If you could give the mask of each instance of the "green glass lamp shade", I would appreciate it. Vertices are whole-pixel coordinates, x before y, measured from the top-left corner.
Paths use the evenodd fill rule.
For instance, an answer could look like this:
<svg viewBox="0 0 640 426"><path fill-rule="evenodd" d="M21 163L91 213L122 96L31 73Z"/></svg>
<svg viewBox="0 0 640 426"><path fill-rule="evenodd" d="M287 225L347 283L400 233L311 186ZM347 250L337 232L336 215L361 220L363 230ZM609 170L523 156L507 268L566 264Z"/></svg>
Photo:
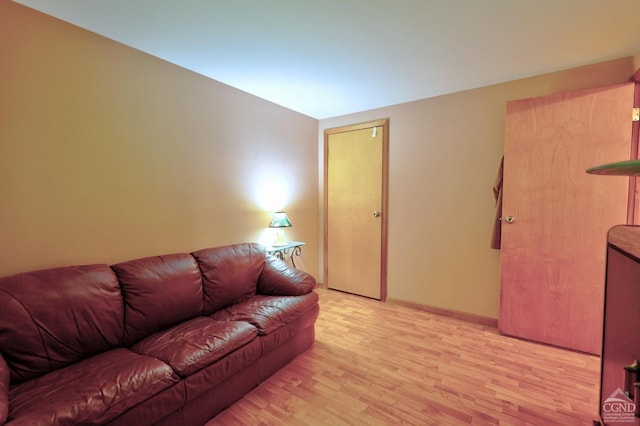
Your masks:
<svg viewBox="0 0 640 426"><path fill-rule="evenodd" d="M621 176L640 176L640 160L627 160L614 163L605 164L589 168L585 171L590 174L604 175Z"/></svg>
<svg viewBox="0 0 640 426"><path fill-rule="evenodd" d="M271 228L278 228L291 227L292 225L286 213L287 212L280 211L282 212L275 212L271 222L269 226Z"/></svg>

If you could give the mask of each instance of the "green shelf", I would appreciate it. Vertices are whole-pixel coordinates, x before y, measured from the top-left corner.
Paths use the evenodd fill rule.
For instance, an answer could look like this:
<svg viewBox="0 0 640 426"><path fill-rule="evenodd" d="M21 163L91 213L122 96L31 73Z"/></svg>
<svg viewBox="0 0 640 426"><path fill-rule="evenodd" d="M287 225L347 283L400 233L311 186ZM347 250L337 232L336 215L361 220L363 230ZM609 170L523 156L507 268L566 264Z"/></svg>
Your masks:
<svg viewBox="0 0 640 426"><path fill-rule="evenodd" d="M628 161L623 161L612 163L595 166L587 169L586 172L590 174L618 176L640 176L640 160L626 160Z"/></svg>

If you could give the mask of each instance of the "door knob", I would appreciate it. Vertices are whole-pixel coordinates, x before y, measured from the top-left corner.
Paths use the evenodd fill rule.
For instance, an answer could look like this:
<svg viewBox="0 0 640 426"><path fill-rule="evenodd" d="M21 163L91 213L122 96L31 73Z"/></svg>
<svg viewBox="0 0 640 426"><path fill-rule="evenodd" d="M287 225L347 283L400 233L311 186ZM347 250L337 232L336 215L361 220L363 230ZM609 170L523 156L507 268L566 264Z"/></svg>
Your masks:
<svg viewBox="0 0 640 426"><path fill-rule="evenodd" d="M506 216L505 218L504 216L504 221L506 221L508 223L513 223L515 220L516 219L512 216Z"/></svg>
<svg viewBox="0 0 640 426"><path fill-rule="evenodd" d="M373 212L373 216L375 217L379 217L381 214L381 212L376 210L376 211Z"/></svg>

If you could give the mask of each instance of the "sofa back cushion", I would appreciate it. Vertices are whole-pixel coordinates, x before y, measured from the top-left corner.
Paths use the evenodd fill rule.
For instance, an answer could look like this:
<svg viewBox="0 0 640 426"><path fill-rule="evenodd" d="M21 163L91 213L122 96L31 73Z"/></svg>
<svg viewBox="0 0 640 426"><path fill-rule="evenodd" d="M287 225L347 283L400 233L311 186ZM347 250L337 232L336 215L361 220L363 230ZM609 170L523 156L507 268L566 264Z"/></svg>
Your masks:
<svg viewBox="0 0 640 426"><path fill-rule="evenodd" d="M42 270L0 278L0 350L10 369L12 383L19 383L73 363L84 358L122 344L124 311L122 295L116 277L108 265L89 265Z"/></svg>
<svg viewBox="0 0 640 426"><path fill-rule="evenodd" d="M255 243L246 243L221 247L205 249L192 253L200 268L203 278L204 300L204 314L208 315L212 313L256 294L257 282L264 266L265 258L264 248L260 245Z"/></svg>
<svg viewBox="0 0 640 426"><path fill-rule="evenodd" d="M203 314L203 301L202 282L199 268L192 256L188 254L172 254L167 255L143 258L117 264L111 266L118 278L122 291L125 306L124 341L125 345L129 345L153 333L169 326Z"/></svg>

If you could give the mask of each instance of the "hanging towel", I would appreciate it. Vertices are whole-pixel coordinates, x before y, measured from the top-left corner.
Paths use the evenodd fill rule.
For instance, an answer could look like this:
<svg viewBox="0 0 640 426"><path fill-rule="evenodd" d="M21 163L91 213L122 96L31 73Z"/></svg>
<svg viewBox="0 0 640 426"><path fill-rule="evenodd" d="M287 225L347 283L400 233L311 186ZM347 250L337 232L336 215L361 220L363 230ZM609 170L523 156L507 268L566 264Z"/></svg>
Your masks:
<svg viewBox="0 0 640 426"><path fill-rule="evenodd" d="M495 213L490 247L494 249L500 249L501 245L501 232L502 198L503 176L504 155L501 160L493 188L493 193L495 201Z"/></svg>

